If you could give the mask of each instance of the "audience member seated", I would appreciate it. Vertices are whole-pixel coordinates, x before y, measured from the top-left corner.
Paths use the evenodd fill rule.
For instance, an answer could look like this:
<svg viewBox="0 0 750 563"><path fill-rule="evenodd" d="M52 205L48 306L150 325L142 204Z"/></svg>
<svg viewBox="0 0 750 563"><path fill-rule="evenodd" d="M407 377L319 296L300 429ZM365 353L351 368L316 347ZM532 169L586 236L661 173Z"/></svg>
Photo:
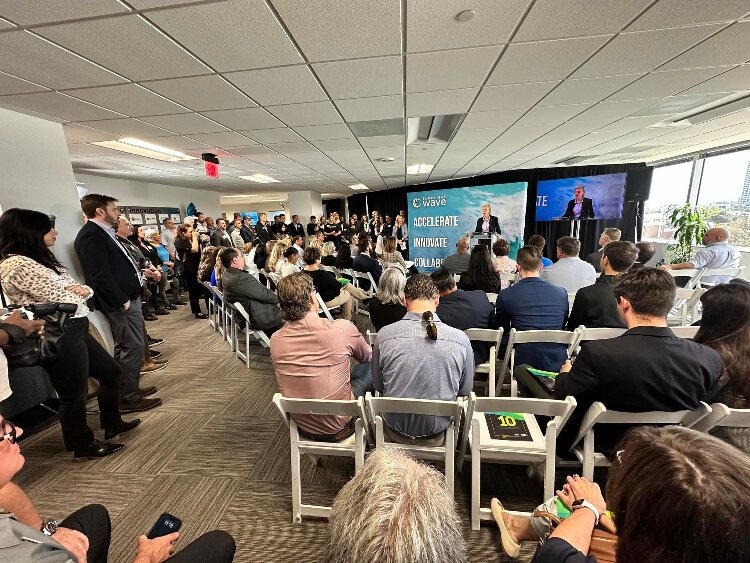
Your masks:
<svg viewBox="0 0 750 563"><path fill-rule="evenodd" d="M721 402L731 408L742 409L750 409L750 286L737 283L716 285L701 296L703 311L700 329L693 340L717 351L724 361L725 371L719 382L720 389L715 402ZM750 428L716 428L715 434L747 453L750 453Z"/></svg>
<svg viewBox="0 0 750 563"><path fill-rule="evenodd" d="M497 499L492 500L492 513L500 529L502 548L511 559L519 556L520 543L545 541L534 556L534 563L595 563L596 559L586 555L592 546L592 535L595 527L616 534L616 559L620 562L729 562L750 560L750 542L742 519L737 517L738 507L750 506L750 496L747 485L750 479L750 458L709 435L681 427L671 426L662 428L646 427L635 429L618 445L618 461L611 466L607 481L605 502L598 485L576 475L568 476L563 489L537 509L558 516L562 521L550 535L549 519L539 516L523 517L507 513Z"/></svg>
<svg viewBox="0 0 750 563"><path fill-rule="evenodd" d="M359 253L353 260L353 269L358 272L365 273L370 273L375 284L378 285L382 271L382 267L378 261L371 257L372 245L371 240L368 236L363 234L359 239L358 247ZM369 280L360 280L360 287L365 291L370 291L370 287Z"/></svg>
<svg viewBox="0 0 750 563"><path fill-rule="evenodd" d="M495 271L499 274L505 273L508 274L515 274L517 271L517 264L515 260L511 259L508 255L510 251L510 246L507 240L498 238L492 246L492 251L495 257L492 260L492 265ZM505 289L509 287L511 283L509 280L501 280L500 285L500 289Z"/></svg>
<svg viewBox="0 0 750 563"><path fill-rule="evenodd" d="M456 242L456 253L448 256L442 262L441 268L446 270L452 274L463 274L468 268L470 259L469 250L469 238L463 237Z"/></svg>
<svg viewBox="0 0 750 563"><path fill-rule="evenodd" d="M457 288L453 275L444 270L438 270L430 275L439 292L439 302L436 312L441 321L449 326L462 330L473 328L489 329L495 325L494 305L490 303L485 292L480 290L466 291ZM472 341L471 345L474 352L474 360L475 366L489 361L490 342Z"/></svg>
<svg viewBox="0 0 750 563"><path fill-rule="evenodd" d="M568 330L574 330L583 324L588 328L608 327L617 328L626 328L627 326L618 314L617 303L612 288L618 275L628 270L637 256L637 249L633 243L626 241L617 241L606 244L601 258L600 275L594 284L582 288L577 292L567 325Z"/></svg>
<svg viewBox="0 0 750 563"><path fill-rule="evenodd" d="M420 273L409 278L404 288L407 313L403 319L386 326L379 332L372 359L372 380L374 389L386 397L399 397L453 401L459 396L467 396L472 390L474 370L474 356L469 339L464 333L443 323L435 313L439 300L437 288L429 275ZM390 441L410 444L439 445L445 442L445 431L449 425L449 418L424 415L402 414L384 414L384 432Z"/></svg>
<svg viewBox="0 0 750 563"><path fill-rule="evenodd" d="M10 481L21 469L26 461L16 440L24 433L21 428L0 417L3 440L0 444L0 503L5 513L2 524L3 536L0 559L9 562L39 563L48 562L106 562L110 543L111 522L107 510L103 505L93 504L82 507L60 522L50 519L42 519L32 501L20 487ZM149 540L144 534L138 538L136 552L132 563L161 563L167 560L173 563L230 563L233 559L236 543L227 532L216 530L203 535L174 555L174 545L181 535L177 532ZM45 505L49 505L50 500L46 499Z"/></svg>
<svg viewBox="0 0 750 563"><path fill-rule="evenodd" d="M317 292L328 308L341 306L343 319L352 320L352 298L364 300L365 294L350 283L342 284L333 273L321 270L319 266L321 256L319 250L312 245L304 250L303 258L305 265L302 271L311 276Z"/></svg>
<svg viewBox="0 0 750 563"><path fill-rule="evenodd" d="M563 456L570 449L584 415L593 402L600 401L610 410L630 412L696 410L702 401L711 402L717 394L719 378L724 368L719 354L706 346L675 336L667 324L667 316L674 302L676 289L673 278L661 269L643 268L619 275L613 288L619 312L629 328L621 337L584 343L574 363L566 359L555 382L554 397L561 400L570 395L577 399L577 407L558 438L558 452ZM628 425L608 424L596 429L596 451L609 455L613 447L628 429ZM549 393L528 371L519 366L514 373L520 385L532 396L549 398Z"/></svg>
<svg viewBox="0 0 750 563"><path fill-rule="evenodd" d="M383 254L382 258L383 268L395 267L400 270L405 274L407 269L405 262L401 253L397 251L397 239L393 236L384 237L383 248Z"/></svg>
<svg viewBox="0 0 750 563"><path fill-rule="evenodd" d="M342 271L347 270L353 270L353 261L351 247L349 244L342 244L339 248L336 257L335 266L339 271L343 277L353 282L352 276Z"/></svg>
<svg viewBox="0 0 750 563"><path fill-rule="evenodd" d="M285 241L278 240L280 241L275 241L270 251L268 260L266 264L266 271L281 274L281 268L284 262L284 258L283 255L285 250L288 246Z"/></svg>
<svg viewBox="0 0 750 563"><path fill-rule="evenodd" d="M550 259L545 257L544 254L546 246L546 240L542 235L535 234L530 237L527 244L529 246L534 246L538 248L541 256L542 266L544 268L551 266L554 263Z"/></svg>
<svg viewBox="0 0 750 563"><path fill-rule="evenodd" d="M243 247L242 252L244 258L245 266L244 270L257 278L259 273L257 266L255 263L255 255L258 247L251 242L247 242Z"/></svg>
<svg viewBox="0 0 750 563"><path fill-rule="evenodd" d="M406 279L403 273L398 268L386 268L381 277L376 294L368 303L368 308L370 315L370 319L377 333L385 326L391 324L404 318L406 311L404 304L404 288Z"/></svg>
<svg viewBox="0 0 750 563"><path fill-rule="evenodd" d="M472 249L468 266L466 271L462 274L458 283L458 288L467 291L471 291L480 290L486 293L497 293L500 289L500 277L493 267L491 260L489 247L478 244Z"/></svg>
<svg viewBox="0 0 750 563"><path fill-rule="evenodd" d="M638 250L638 256L636 261L631 267L631 269L635 269L645 267L648 262L653 258L656 252L655 244L648 242L639 242L635 244Z"/></svg>
<svg viewBox="0 0 750 563"><path fill-rule="evenodd" d="M562 288L553 285L539 277L542 269L541 254L537 246L529 245L519 250L517 258L521 280L509 288L501 291L496 300L496 320L504 329L503 341L506 342L511 326L517 330L563 330L569 313L567 292ZM566 346L559 344L533 344L516 345L515 365L529 364L538 369L552 371L557 371L566 357ZM505 353L504 348L498 356L502 358Z"/></svg>
<svg viewBox="0 0 750 563"><path fill-rule="evenodd" d="M318 304L314 294L315 290L311 277L303 273L295 273L280 280L277 290L283 318L287 323L271 337L271 357L280 391L284 397L335 400L348 400L362 396L371 389L370 361L372 353L370 346L352 323L342 320L329 321L318 316ZM338 441L354 433L350 417L315 415L291 415L305 436L322 441ZM352 358L358 363L350 370L350 362Z"/></svg>
<svg viewBox="0 0 750 563"><path fill-rule="evenodd" d="M678 270L700 268L712 269L733 268L740 267L741 255L739 251L728 243L729 233L727 229L720 227L715 227L708 230L703 236L702 242L705 248L697 250L688 262L665 265L660 268L667 270ZM705 276L701 278L701 283L711 284L724 283L730 280L732 276Z"/></svg>
<svg viewBox="0 0 750 563"><path fill-rule="evenodd" d="M369 455L365 464L341 490L335 498L330 515L328 529L330 536L322 561L329 563L362 563L366 562L413 563L464 563L466 559L462 525L452 497L447 490L444 479L438 471L415 460L402 450L392 447L380 447Z"/></svg>
<svg viewBox="0 0 750 563"><path fill-rule="evenodd" d="M228 247L207 246L201 253L200 260L198 267L197 277L200 282L210 282L212 286L217 286L214 273L217 262L217 257L220 249Z"/></svg>
<svg viewBox="0 0 750 563"><path fill-rule="evenodd" d="M269 334L279 329L283 323L278 305L276 294L265 287L253 276L244 270L244 257L237 249L229 248L221 254L221 262L224 267L224 271L222 275L222 285L227 301L240 303L248 313L251 320L252 328L263 331Z"/></svg>
<svg viewBox="0 0 750 563"><path fill-rule="evenodd" d="M282 264L280 274L282 278L292 274L300 271L298 264L300 257L299 251L294 245L285 249L283 256L285 260Z"/></svg>
<svg viewBox="0 0 750 563"><path fill-rule="evenodd" d="M599 243L600 249L596 252L589 254L586 258L586 262L592 265L597 273L601 272L600 263L604 248L611 242L619 241L621 237L621 231L617 228L610 227L604 229L599 239Z"/></svg>
<svg viewBox="0 0 750 563"><path fill-rule="evenodd" d="M330 241L324 243L321 252L321 264L328 267L335 267L336 261L336 247L334 243Z"/></svg>
<svg viewBox="0 0 750 563"><path fill-rule="evenodd" d="M564 236L556 241L558 261L543 270L541 277L554 285L565 288L567 292L574 293L583 287L590 286L596 282L596 272L591 264L580 259L578 255L580 251L580 241L574 237Z"/></svg>

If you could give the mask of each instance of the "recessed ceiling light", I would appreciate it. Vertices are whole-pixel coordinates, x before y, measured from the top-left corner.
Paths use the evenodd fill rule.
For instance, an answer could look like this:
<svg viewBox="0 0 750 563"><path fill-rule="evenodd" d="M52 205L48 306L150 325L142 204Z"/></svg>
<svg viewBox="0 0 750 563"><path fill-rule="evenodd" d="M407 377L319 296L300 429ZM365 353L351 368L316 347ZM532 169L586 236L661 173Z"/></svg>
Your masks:
<svg viewBox="0 0 750 563"><path fill-rule="evenodd" d="M244 176L239 176L239 178L246 180L252 181L258 183L275 183L281 181L268 176L261 174L254 174L256 175Z"/></svg>
<svg viewBox="0 0 750 563"><path fill-rule="evenodd" d="M417 164L411 165L406 167L406 174L424 174L429 173L433 169L434 165L421 163L422 164Z"/></svg>
<svg viewBox="0 0 750 563"><path fill-rule="evenodd" d="M369 190L369 189L366 185L359 183L361 184L358 184L347 186L351 189L356 191L359 190Z"/></svg>
<svg viewBox="0 0 750 563"><path fill-rule="evenodd" d="M377 159L381 162L387 163L388 162L394 162L395 159L392 157L385 157Z"/></svg>
<svg viewBox="0 0 750 563"><path fill-rule="evenodd" d="M458 13L455 17L457 21L462 23L467 22L471 20L475 17L475 10L465 10Z"/></svg>
<svg viewBox="0 0 750 563"><path fill-rule="evenodd" d="M128 153L146 157L170 162L186 160L197 160L197 158L178 151L177 151L135 138L122 138L115 141L94 142L92 144Z"/></svg>

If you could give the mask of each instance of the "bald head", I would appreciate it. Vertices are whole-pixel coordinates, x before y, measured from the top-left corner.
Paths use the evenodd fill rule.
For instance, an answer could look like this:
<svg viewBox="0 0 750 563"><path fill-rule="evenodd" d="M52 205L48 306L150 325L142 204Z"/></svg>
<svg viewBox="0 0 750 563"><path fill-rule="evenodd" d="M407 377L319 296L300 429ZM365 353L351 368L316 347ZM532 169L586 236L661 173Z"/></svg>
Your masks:
<svg viewBox="0 0 750 563"><path fill-rule="evenodd" d="M715 227L708 230L703 237L703 244L711 244L719 242L726 242L729 238L729 233L727 229L722 227Z"/></svg>
<svg viewBox="0 0 750 563"><path fill-rule="evenodd" d="M469 247L469 239L465 237L459 239L456 245L458 252L463 253L467 252Z"/></svg>

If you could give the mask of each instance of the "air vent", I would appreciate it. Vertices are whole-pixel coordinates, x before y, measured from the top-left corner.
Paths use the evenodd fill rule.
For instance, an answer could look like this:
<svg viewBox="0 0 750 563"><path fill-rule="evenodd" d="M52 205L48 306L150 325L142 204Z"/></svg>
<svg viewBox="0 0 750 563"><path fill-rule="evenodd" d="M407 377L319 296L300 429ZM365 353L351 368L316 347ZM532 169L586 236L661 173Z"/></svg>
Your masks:
<svg viewBox="0 0 750 563"><path fill-rule="evenodd" d="M458 127L461 120L465 114L451 114L447 115L429 116L408 118L407 123L407 144L437 142L448 142L451 138Z"/></svg>
<svg viewBox="0 0 750 563"><path fill-rule="evenodd" d="M404 135L404 119L399 118L397 119L350 122L348 124L354 135L359 138L395 135Z"/></svg>
<svg viewBox="0 0 750 563"><path fill-rule="evenodd" d="M553 162L556 164L566 166L571 166L584 161L596 158L601 155L587 155L581 156L570 157Z"/></svg>

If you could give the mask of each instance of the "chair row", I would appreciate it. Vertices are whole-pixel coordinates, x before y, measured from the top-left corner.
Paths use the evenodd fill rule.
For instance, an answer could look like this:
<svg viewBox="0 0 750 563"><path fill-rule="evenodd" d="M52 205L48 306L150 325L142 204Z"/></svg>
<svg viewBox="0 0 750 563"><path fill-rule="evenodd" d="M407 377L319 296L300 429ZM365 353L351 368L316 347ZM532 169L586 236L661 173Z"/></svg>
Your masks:
<svg viewBox="0 0 750 563"><path fill-rule="evenodd" d="M678 270L667 270L669 274L675 277L690 277L689 281L685 284L684 288L689 289L694 289L700 287L701 285L708 286L716 285L715 282L708 282L703 279L717 276L734 278L739 276L745 268L744 266L734 268L705 268Z"/></svg>

